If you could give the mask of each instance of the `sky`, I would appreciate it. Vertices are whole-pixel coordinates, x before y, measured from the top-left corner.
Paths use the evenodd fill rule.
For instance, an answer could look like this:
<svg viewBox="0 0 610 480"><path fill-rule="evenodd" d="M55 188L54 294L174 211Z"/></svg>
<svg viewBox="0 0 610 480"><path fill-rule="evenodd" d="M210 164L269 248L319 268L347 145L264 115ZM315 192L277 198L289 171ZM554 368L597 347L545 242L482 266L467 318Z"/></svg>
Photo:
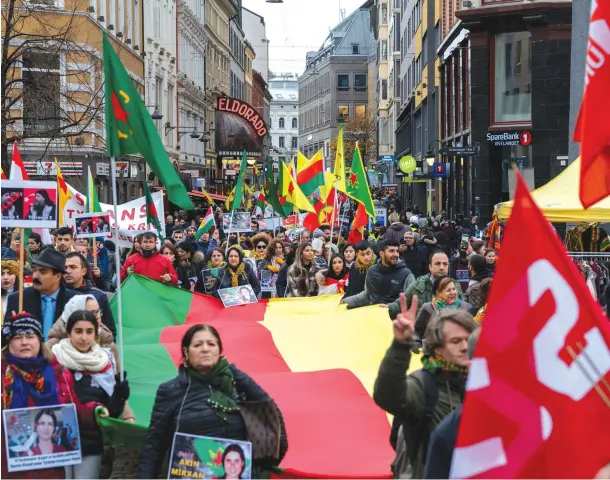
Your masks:
<svg viewBox="0 0 610 480"><path fill-rule="evenodd" d="M268 3L264 0L243 0L243 6L265 18L267 37L270 41L269 46L269 69L274 73L295 73L300 74L304 71L305 63L305 56L307 51L318 50L328 35L330 29L337 25L340 21L340 9L344 9L346 18L366 1L364 0L284 0L283 4ZM258 45L253 45L255 52Z"/></svg>

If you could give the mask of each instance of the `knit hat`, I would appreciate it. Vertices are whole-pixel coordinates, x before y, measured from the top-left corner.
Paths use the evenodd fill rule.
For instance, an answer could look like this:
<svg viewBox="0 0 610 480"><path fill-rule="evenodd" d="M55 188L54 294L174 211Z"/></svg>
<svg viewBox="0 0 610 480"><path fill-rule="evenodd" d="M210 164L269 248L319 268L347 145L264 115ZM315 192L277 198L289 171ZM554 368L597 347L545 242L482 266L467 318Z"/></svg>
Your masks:
<svg viewBox="0 0 610 480"><path fill-rule="evenodd" d="M17 261L13 260L2 260L1 265L1 271L7 270L12 274L19 276L19 265Z"/></svg>
<svg viewBox="0 0 610 480"><path fill-rule="evenodd" d="M42 340L42 329L40 321L31 314L26 312L22 312L12 316L8 321L4 323L2 330L2 347L6 346L13 337L20 335L35 334Z"/></svg>

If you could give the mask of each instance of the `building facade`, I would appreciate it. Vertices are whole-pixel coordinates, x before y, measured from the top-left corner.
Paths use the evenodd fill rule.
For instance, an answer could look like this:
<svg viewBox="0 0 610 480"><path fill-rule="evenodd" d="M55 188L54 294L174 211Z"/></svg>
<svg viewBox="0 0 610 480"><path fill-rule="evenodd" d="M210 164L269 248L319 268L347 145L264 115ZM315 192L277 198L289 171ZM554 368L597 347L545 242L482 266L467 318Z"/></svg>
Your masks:
<svg viewBox="0 0 610 480"><path fill-rule="evenodd" d="M88 168L94 174L100 201L109 203L112 197L110 163L106 155L103 87L102 34L106 33L139 91L143 94L145 83L145 70L142 56L145 50L142 34L142 5L134 0L94 0L67 4L62 0L51 0L31 3L40 4L41 8L29 8L25 14L17 0L3 0L1 4L2 12L2 35L8 46L2 63L7 72L2 79L6 93L2 107L2 154L3 168L9 168L12 143L17 142L28 173L34 179L55 179L56 172L54 158L58 160L67 182L81 192L85 192ZM141 196L146 175L144 162L139 156L127 156L117 159L119 177L115 186L120 203ZM46 43L40 41L41 36L46 37ZM17 21L19 15L24 21Z"/></svg>
<svg viewBox="0 0 610 480"><path fill-rule="evenodd" d="M231 54L230 87L230 96L245 100L245 36L241 26L242 9L241 8L241 0L236 3L237 16L231 18L230 22L229 41L229 46Z"/></svg>
<svg viewBox="0 0 610 480"><path fill-rule="evenodd" d="M246 8L242 7L242 27L246 37L250 43L256 54L252 64L252 69L258 71L264 81L268 86L269 80L269 40L266 34L266 25L264 17Z"/></svg>
<svg viewBox="0 0 610 480"><path fill-rule="evenodd" d="M253 72L253 62L255 58L255 51L251 43L246 39L244 43L245 43L245 47L244 54L245 52L244 64L244 98L246 102L252 105Z"/></svg>
<svg viewBox="0 0 610 480"><path fill-rule="evenodd" d="M290 73L284 73L282 74L272 75L269 82L269 91L272 98L270 104L270 124L271 146L271 154L274 164L280 161L289 162L295 157L298 151L298 138L299 134L298 121L299 116L298 111L299 102L298 97L298 75Z"/></svg>
<svg viewBox="0 0 610 480"><path fill-rule="evenodd" d="M489 221L495 205L513 197L515 181L511 166L515 162L532 189L540 187L562 171L568 163L570 91L570 66L572 2L485 2L481 3L469 2L470 7L456 11L459 22L450 30L438 52L441 56L442 108L441 122L442 140L445 145L467 145L476 147L476 155L467 157L446 156L441 160L452 165L452 175L445 192L447 200L444 207L455 213L478 214L485 221Z"/></svg>
<svg viewBox="0 0 610 480"><path fill-rule="evenodd" d="M311 156L320 149L324 149L325 168L334 168L334 161L330 154L331 139L336 136L339 124L347 118L359 115L365 116L369 115L369 88L375 88L375 85L369 85L368 57L370 52L375 49L375 42L370 30L370 8L366 6L357 9L332 30L318 52L307 52L305 72L298 78L299 92L299 149L307 156Z"/></svg>

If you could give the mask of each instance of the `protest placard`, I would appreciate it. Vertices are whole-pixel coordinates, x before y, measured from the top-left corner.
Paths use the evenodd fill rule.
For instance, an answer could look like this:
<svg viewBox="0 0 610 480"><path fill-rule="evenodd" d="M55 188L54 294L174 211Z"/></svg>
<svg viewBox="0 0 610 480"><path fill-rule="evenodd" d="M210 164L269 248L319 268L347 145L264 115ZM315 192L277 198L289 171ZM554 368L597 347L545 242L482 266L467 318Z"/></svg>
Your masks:
<svg viewBox="0 0 610 480"><path fill-rule="evenodd" d="M223 229L225 233L232 232L230 233L245 232L251 231L251 214L248 212L235 212L231 213L225 213L223 216Z"/></svg>
<svg viewBox="0 0 610 480"><path fill-rule="evenodd" d="M230 439L215 438L192 435L175 432L171 453L169 459L168 479L206 479L210 478L235 479L250 479L252 464L252 446L250 442L238 441Z"/></svg>
<svg viewBox="0 0 610 480"><path fill-rule="evenodd" d="M229 307L254 303L258 301L257 297L254 292L251 285L242 285L244 286L232 287L218 290L219 295L225 307Z"/></svg>
<svg viewBox="0 0 610 480"><path fill-rule="evenodd" d="M214 268L210 269L204 269L201 274L205 293L212 293L216 287L219 281L219 276L222 269L220 268Z"/></svg>
<svg viewBox="0 0 610 480"><path fill-rule="evenodd" d="M57 187L56 182L38 181L21 181L3 180L1 187L1 214L3 227L36 228L57 228Z"/></svg>
<svg viewBox="0 0 610 480"><path fill-rule="evenodd" d="M93 213L75 214L75 232L77 238L84 238L107 237L111 235L110 226L110 214L106 213Z"/></svg>
<svg viewBox="0 0 610 480"><path fill-rule="evenodd" d="M3 410L2 417L7 466L9 472L15 472L67 466L81 463L82 456L76 409L73 404Z"/></svg>

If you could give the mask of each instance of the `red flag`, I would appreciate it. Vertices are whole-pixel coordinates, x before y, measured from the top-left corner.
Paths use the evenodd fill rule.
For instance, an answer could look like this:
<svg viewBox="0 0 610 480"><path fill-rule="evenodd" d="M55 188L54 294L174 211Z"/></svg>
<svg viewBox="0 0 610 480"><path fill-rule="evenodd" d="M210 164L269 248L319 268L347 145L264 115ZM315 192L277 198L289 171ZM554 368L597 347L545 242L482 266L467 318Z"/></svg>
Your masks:
<svg viewBox="0 0 610 480"><path fill-rule="evenodd" d="M607 120L607 114L610 109L610 98L608 94L610 82L610 1L593 1L590 21L585 78L585 90L575 130L574 140L581 143L580 200L585 209L590 207L610 195L610 124Z"/></svg>
<svg viewBox="0 0 610 480"><path fill-rule="evenodd" d="M11 164L9 176L9 180L30 180L26 170L20 153L16 141L13 145L13 151L11 160Z"/></svg>
<svg viewBox="0 0 610 480"><path fill-rule="evenodd" d="M609 461L610 429L610 406L605 403L610 395L610 326L599 305L592 298L582 277L529 193L522 178L519 174L513 211L505 232L502 249L480 338L470 369L464 406L451 471L451 478L593 478L598 470ZM530 241L524 246L522 233L527 230Z"/></svg>
<svg viewBox="0 0 610 480"><path fill-rule="evenodd" d="M0 173L1 179L6 180L7 180L7 178L2 168L0 168Z"/></svg>
<svg viewBox="0 0 610 480"><path fill-rule="evenodd" d="M364 204L359 203L352 223L352 227L348 237L348 242L357 243L364 239L364 228L368 223L368 216Z"/></svg>

